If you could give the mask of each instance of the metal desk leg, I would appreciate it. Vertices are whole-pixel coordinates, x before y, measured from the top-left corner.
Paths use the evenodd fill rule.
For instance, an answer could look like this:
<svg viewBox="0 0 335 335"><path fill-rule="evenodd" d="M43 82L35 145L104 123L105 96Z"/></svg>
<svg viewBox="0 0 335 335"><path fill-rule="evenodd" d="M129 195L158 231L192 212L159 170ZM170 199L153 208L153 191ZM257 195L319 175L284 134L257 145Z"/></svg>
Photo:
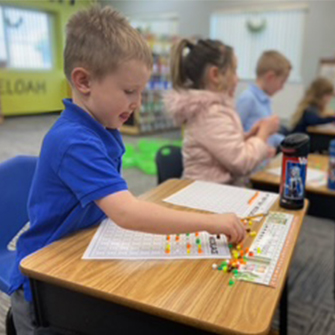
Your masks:
<svg viewBox="0 0 335 335"><path fill-rule="evenodd" d="M282 294L280 302L280 335L287 335L288 333L288 277L285 282L285 285Z"/></svg>

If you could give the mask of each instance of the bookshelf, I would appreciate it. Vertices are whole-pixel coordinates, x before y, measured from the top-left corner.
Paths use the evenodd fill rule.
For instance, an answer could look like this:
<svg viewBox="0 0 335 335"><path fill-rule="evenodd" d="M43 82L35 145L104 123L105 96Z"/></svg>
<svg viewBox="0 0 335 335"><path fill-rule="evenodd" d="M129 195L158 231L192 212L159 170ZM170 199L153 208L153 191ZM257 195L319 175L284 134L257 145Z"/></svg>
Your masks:
<svg viewBox="0 0 335 335"><path fill-rule="evenodd" d="M128 135L134 135L147 134L175 129L176 127L171 116L165 110L163 102L163 96L166 91L171 88L170 73L170 54L171 46L176 42L177 38L176 32L177 28L175 19L168 18L158 19L137 20L133 22L133 26L140 30L152 50L153 56L153 70L152 75L142 95L142 105L140 110L134 112L121 129L121 132Z"/></svg>

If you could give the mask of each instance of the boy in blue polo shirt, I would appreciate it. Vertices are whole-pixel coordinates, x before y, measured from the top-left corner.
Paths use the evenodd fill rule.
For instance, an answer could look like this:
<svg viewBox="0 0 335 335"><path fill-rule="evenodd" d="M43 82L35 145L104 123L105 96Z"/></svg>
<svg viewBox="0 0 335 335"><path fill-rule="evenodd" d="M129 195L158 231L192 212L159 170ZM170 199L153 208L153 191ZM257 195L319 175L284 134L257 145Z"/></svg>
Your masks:
<svg viewBox="0 0 335 335"><path fill-rule="evenodd" d="M12 278L12 304L14 320L18 335L29 335L35 332L31 290L28 279L22 275L19 269L20 260L41 248L75 231L98 224L107 216L123 228L158 234L172 234L205 231L215 234L223 233L233 242L239 243L245 236L245 229L235 214L209 215L176 211L137 199L128 191L127 184L121 175L121 159L125 150L119 130L121 126L140 105L142 92L151 74L152 58L150 50L138 32L130 26L124 18L110 7L93 7L87 10L79 12L72 17L67 26L67 37L64 55L64 68L66 76L72 87L73 100L64 100L65 109L57 121L45 137L33 182L28 205L31 228L20 237L17 246L17 263Z"/></svg>
<svg viewBox="0 0 335 335"><path fill-rule="evenodd" d="M257 76L256 83L250 85L240 96L237 102L237 110L239 114L245 131L247 132L251 130L255 124L265 118L273 115L271 103L271 97L282 89L291 71L291 64L285 56L276 51L271 50L263 53L258 61L256 69L256 74ZM275 148L278 148L281 142L285 137L281 134L278 133L273 135L269 138L268 143Z"/></svg>

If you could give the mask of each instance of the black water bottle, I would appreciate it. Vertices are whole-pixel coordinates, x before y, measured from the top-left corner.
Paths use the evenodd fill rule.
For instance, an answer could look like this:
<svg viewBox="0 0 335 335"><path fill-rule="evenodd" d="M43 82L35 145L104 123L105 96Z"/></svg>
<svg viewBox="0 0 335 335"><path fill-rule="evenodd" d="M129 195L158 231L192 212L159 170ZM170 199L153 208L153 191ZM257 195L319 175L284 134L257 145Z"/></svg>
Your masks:
<svg viewBox="0 0 335 335"><path fill-rule="evenodd" d="M306 181L307 167L309 148L310 140L308 135L300 133L296 133L288 136L281 142L281 149L283 154L281 179L280 188L280 206L287 209L294 210L300 209L304 207L305 185Z"/></svg>

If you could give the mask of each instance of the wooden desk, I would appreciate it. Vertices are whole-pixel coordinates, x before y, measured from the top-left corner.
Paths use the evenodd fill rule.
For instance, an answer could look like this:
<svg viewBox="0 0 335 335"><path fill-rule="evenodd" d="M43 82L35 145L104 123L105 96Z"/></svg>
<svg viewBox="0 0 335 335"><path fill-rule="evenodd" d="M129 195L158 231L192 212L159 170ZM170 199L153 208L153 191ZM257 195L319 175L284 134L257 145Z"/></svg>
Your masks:
<svg viewBox="0 0 335 335"><path fill-rule="evenodd" d="M333 219L335 219L335 213L334 209L335 201L335 191L329 190L327 186L315 187L306 184L306 196L309 200L310 204L308 212L311 215ZM277 193L279 192L280 176L269 173L265 170L256 173L250 177L253 188ZM311 154L308 157L308 167L316 169L320 169L327 172L328 171L329 157L325 155ZM281 158L273 161L268 168L280 167L282 163Z"/></svg>
<svg viewBox="0 0 335 335"><path fill-rule="evenodd" d="M310 152L324 152L324 151L328 152L329 148L329 144L331 140L335 139L335 125L331 124L329 124L325 126L318 126L308 127L307 131L309 136L311 140L310 145Z"/></svg>
<svg viewBox="0 0 335 335"><path fill-rule="evenodd" d="M294 237L288 248L288 253L283 265L278 287L272 288L239 281L233 287L229 287L228 282L231 275L212 269L213 260L147 261L88 261L81 258L97 228L82 231L40 250L21 262L22 272L31 278L38 325L55 325L78 331L84 334L139 334L154 335L171 334L175 335L200 334L268 334L274 314L285 286L288 271L307 207L307 202L303 210L291 212L295 215L294 229ZM171 208L179 208L161 201L192 182L184 180L170 180L142 196L142 198ZM285 290L282 308L282 328L286 328L287 298L287 291ZM276 203L272 209L282 211ZM252 243L249 236L245 245ZM192 211L185 208L181 210Z"/></svg>

